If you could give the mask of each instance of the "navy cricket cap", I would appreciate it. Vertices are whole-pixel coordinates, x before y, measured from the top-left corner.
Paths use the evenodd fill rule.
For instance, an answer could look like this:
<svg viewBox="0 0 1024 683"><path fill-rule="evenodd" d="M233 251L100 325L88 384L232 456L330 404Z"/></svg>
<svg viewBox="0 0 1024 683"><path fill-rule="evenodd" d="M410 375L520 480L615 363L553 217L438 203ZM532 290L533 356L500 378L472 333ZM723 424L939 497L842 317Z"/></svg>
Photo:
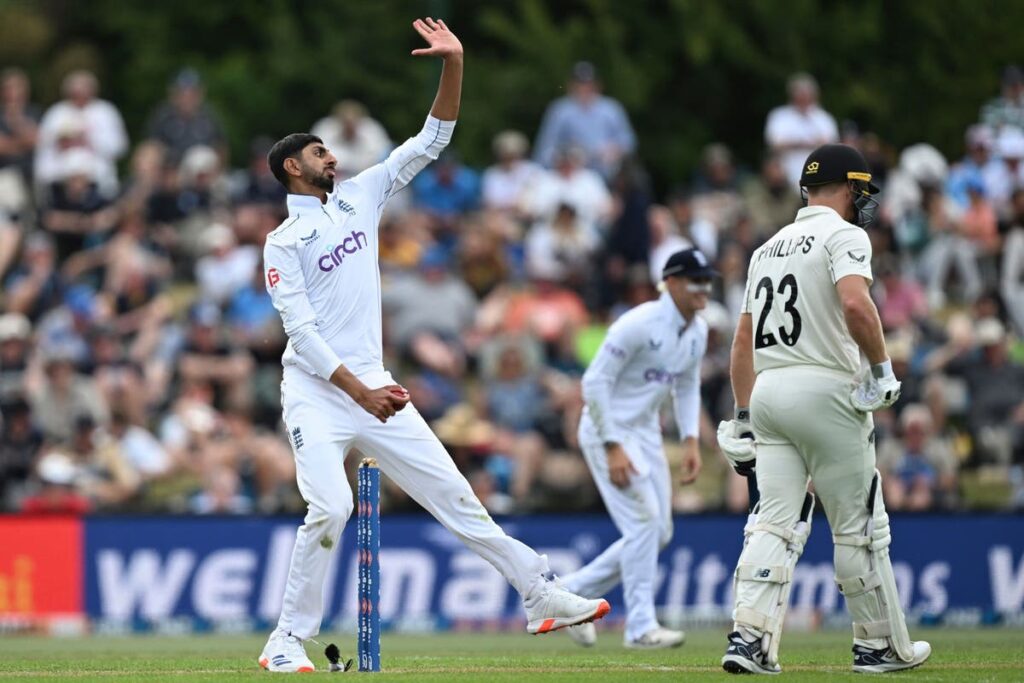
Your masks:
<svg viewBox="0 0 1024 683"><path fill-rule="evenodd" d="M672 276L694 279L715 277L719 274L711 265L706 256L699 250L695 248L688 248L674 253L669 258L662 271L662 279Z"/></svg>
<svg viewBox="0 0 1024 683"><path fill-rule="evenodd" d="M820 146L809 155L804 164L800 180L800 187L808 187L852 180L866 182L869 194L879 193L879 188L871 182L872 177L868 163L860 152L852 146L832 143Z"/></svg>

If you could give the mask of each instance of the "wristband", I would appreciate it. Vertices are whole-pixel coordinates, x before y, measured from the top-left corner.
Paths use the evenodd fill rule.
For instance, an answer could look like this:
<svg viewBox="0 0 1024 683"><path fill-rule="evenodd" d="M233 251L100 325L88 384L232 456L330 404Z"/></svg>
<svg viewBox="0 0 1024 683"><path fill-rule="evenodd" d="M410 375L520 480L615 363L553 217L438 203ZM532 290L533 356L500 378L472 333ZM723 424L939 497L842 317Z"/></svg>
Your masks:
<svg viewBox="0 0 1024 683"><path fill-rule="evenodd" d="M884 377L893 375L893 372L891 359L887 359L880 363L871 366L871 370L873 377L877 379L880 379Z"/></svg>
<svg viewBox="0 0 1024 683"><path fill-rule="evenodd" d="M735 407L735 420L743 422L748 422L750 419L750 414L749 407Z"/></svg>

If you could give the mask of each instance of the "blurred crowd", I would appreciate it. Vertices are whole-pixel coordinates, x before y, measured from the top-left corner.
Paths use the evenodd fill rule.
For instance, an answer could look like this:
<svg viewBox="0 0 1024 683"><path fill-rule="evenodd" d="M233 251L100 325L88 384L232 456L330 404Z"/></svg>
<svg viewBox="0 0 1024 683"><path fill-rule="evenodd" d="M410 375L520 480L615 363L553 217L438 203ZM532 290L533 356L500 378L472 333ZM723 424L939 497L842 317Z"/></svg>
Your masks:
<svg viewBox="0 0 1024 683"><path fill-rule="evenodd" d="M795 74L766 120L762 159L736 159L726 141L707 145L698 168L679 170L686 181L661 198L652 191L626 110L603 90L595 67L579 62L569 75L566 95L549 104L538 131L496 133L491 166L474 169L460 160L456 143L388 205L379 233L387 361L492 513L599 509L600 503L576 445L581 376L611 321L630 307L653 298L660 267L673 251L696 244L722 272L706 316L711 332L702 375L704 473L696 485L677 489L676 510L745 509L745 487L716 452L714 424L733 410L727 359L752 251L793 218L801 203L797 179L806 154L822 143L841 140L863 150L884 193L881 218L872 228L876 298L904 395L892 411L876 415L878 456L889 509L906 510L1024 507L1024 228L1024 73L1007 67L1001 93L980 108L979 120L966 128L963 157L948 160L927 142L896 151L877 134L837 120L819 105L818 83L808 74ZM105 100L95 74L77 70L64 78L61 101L39 108L24 72L8 68L0 78L0 510L233 513L301 511L279 406L280 358L286 339L262 282L261 245L284 217L284 194L265 164L271 138L252 139L247 159L229 160L224 129L195 70L177 73L138 138L130 141L116 103ZM358 101L344 100L311 128L337 156L340 180L381 161L410 131L387 131ZM392 511L415 507L399 490L386 490ZM677 460L672 420L665 419L667 455Z"/></svg>

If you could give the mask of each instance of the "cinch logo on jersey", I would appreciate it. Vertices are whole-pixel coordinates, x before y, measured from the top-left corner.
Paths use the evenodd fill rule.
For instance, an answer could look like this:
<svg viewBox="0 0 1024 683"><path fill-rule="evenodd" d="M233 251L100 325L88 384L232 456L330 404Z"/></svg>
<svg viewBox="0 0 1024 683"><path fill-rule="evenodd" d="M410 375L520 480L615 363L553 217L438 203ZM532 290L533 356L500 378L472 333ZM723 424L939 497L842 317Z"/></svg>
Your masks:
<svg viewBox="0 0 1024 683"><path fill-rule="evenodd" d="M644 371L644 380L648 382L654 382L662 384L673 384L683 373L680 372L676 373L670 372L659 368L649 368Z"/></svg>
<svg viewBox="0 0 1024 683"><path fill-rule="evenodd" d="M335 247L329 247L329 252L321 256L318 260L319 269L324 272L330 272L342 264L345 256L353 254L365 247L369 243L364 232L352 231L349 237L345 238L340 244Z"/></svg>

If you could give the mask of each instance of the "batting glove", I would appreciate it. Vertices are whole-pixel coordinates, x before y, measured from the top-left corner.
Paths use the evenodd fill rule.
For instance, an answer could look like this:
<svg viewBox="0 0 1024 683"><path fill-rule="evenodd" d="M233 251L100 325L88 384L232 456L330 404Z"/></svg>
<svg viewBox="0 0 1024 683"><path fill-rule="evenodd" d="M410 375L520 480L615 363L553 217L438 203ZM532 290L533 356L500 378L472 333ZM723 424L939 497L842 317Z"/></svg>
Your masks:
<svg viewBox="0 0 1024 683"><path fill-rule="evenodd" d="M901 382L897 380L892 371L891 363L887 361L873 367L854 389L850 397L851 404L857 410L864 413L872 412L889 407L898 400L901 390Z"/></svg>
<svg viewBox="0 0 1024 683"><path fill-rule="evenodd" d="M754 445L754 435L749 421L735 419L720 422L717 432L717 438L720 449L738 474L746 476L753 470L756 460L756 455Z"/></svg>

